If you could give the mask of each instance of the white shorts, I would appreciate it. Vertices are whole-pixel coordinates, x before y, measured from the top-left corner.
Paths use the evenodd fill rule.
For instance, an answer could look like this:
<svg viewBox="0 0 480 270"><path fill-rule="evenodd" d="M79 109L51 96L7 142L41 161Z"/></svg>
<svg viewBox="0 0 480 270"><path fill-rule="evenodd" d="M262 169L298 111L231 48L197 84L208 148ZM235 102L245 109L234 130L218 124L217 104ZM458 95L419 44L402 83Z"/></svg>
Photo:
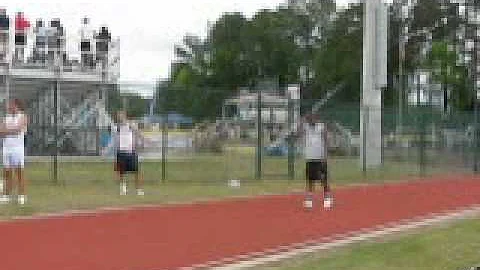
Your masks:
<svg viewBox="0 0 480 270"><path fill-rule="evenodd" d="M25 161L24 155L24 151L8 151L3 153L3 164L4 168L24 168L24 159Z"/></svg>

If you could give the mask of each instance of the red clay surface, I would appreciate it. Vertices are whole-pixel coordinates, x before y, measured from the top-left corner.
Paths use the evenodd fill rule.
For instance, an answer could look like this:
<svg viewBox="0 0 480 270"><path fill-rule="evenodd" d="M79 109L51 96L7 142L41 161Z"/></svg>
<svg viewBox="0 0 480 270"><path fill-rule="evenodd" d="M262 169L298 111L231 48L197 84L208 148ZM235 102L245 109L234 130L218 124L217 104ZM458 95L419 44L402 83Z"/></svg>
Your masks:
<svg viewBox="0 0 480 270"><path fill-rule="evenodd" d="M259 252L276 247L349 232L397 221L460 208L480 203L480 179L461 177L456 178L386 185L337 189L335 193L337 205L334 210L326 211L317 206L312 212L302 209L302 195L275 196L187 205L170 206L96 214L91 216L59 217L45 219L9 221L0 223L0 258L2 269L15 270L42 269L57 270L138 270L173 269L253 252Z"/></svg>

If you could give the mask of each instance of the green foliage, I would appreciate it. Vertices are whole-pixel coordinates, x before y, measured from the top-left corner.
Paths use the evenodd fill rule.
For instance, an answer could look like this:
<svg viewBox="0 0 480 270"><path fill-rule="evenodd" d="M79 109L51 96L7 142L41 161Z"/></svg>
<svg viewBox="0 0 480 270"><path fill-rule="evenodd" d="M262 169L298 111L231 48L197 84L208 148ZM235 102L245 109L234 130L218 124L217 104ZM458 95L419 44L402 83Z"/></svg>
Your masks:
<svg viewBox="0 0 480 270"><path fill-rule="evenodd" d="M269 10L261 10L250 19L239 13L226 13L212 25L207 37L203 38L187 35L183 41L183 50L177 50L177 55L187 56L182 64L176 64L168 83L168 108L199 119L213 118L219 115L223 100L237 94L240 87L254 87L262 76L278 78L279 87L300 82L299 70L301 66L307 66L313 69L314 77L303 90L308 98L321 99L331 89L340 84L345 84L344 89L336 94L334 102L351 103L359 102L361 95L361 85L363 29L363 4L351 4L348 8L335 12L335 2L323 0L310 1L304 11L292 6ZM423 61L424 67L442 71L435 74L435 81L445 83L453 89L451 101L455 108L467 110L471 100L465 76L465 67L456 67L457 52L448 50L448 44L454 44L455 32L461 22L458 16L458 5L448 2L446 8L441 8L438 1L426 0L417 2L410 20L409 32L415 32L427 28L433 28L433 40L444 40L433 44L433 50L427 61ZM395 12L395 6L391 6L388 58L389 83L384 94L384 105L389 106L396 104L398 96L392 80L397 74L399 63L399 39L401 20ZM421 57L420 53L425 37L410 37L407 45L404 66L406 75L419 67ZM313 31L319 34L310 38L311 46L306 46L305 40ZM442 73L443 69L451 71L448 76ZM447 24L442 23L442 17L448 17Z"/></svg>
<svg viewBox="0 0 480 270"><path fill-rule="evenodd" d="M117 111L125 109L123 105L126 105L127 114L131 117L137 118L145 115L148 111L149 105L148 101L137 95L121 95L119 89L114 89L114 91L108 91L108 95L107 97L108 101L107 104L108 108L107 109L109 113L113 115Z"/></svg>
<svg viewBox="0 0 480 270"><path fill-rule="evenodd" d="M434 41L432 45L431 51L424 65L432 71L434 81L440 83L446 87L452 89L452 94L449 101L453 103L458 109L465 109L469 107L471 102L471 93L465 82L467 81L467 71L466 67L458 64L457 61L458 55L454 49L454 45L446 41Z"/></svg>

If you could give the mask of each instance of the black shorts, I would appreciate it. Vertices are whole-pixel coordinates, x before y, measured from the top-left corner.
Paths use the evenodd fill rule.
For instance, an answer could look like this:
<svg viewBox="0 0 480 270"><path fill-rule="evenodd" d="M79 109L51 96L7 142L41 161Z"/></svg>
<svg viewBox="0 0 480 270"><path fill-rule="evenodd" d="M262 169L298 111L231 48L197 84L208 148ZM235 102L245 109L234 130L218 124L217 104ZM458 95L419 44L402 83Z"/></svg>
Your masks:
<svg viewBox="0 0 480 270"><path fill-rule="evenodd" d="M116 171L117 171L123 174L123 173L132 172L138 172L138 155L134 152L117 152L116 157Z"/></svg>
<svg viewBox="0 0 480 270"><path fill-rule="evenodd" d="M327 181L328 179L328 172L327 161L323 160L317 160L313 161L307 161L306 166L306 176L308 181Z"/></svg>
<svg viewBox="0 0 480 270"><path fill-rule="evenodd" d="M24 34L16 34L15 37L15 45L26 45L27 41L26 39L26 35Z"/></svg>
<svg viewBox="0 0 480 270"><path fill-rule="evenodd" d="M81 44L80 49L81 47L81 52L90 52L91 50L90 41L82 41Z"/></svg>

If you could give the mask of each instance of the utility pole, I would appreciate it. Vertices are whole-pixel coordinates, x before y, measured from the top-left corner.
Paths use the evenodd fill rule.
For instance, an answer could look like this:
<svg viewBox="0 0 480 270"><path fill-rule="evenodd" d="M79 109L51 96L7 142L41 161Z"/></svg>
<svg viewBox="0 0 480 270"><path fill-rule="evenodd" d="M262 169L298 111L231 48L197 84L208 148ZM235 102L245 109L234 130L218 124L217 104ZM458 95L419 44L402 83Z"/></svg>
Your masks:
<svg viewBox="0 0 480 270"><path fill-rule="evenodd" d="M361 151L365 155L361 155L362 165L369 167L377 167L382 165L382 89L387 85L387 41L388 37L387 32L388 16L387 9L382 0L370 0L365 1L363 41L363 63L362 86L362 94L361 107L364 113L360 115L361 139Z"/></svg>

